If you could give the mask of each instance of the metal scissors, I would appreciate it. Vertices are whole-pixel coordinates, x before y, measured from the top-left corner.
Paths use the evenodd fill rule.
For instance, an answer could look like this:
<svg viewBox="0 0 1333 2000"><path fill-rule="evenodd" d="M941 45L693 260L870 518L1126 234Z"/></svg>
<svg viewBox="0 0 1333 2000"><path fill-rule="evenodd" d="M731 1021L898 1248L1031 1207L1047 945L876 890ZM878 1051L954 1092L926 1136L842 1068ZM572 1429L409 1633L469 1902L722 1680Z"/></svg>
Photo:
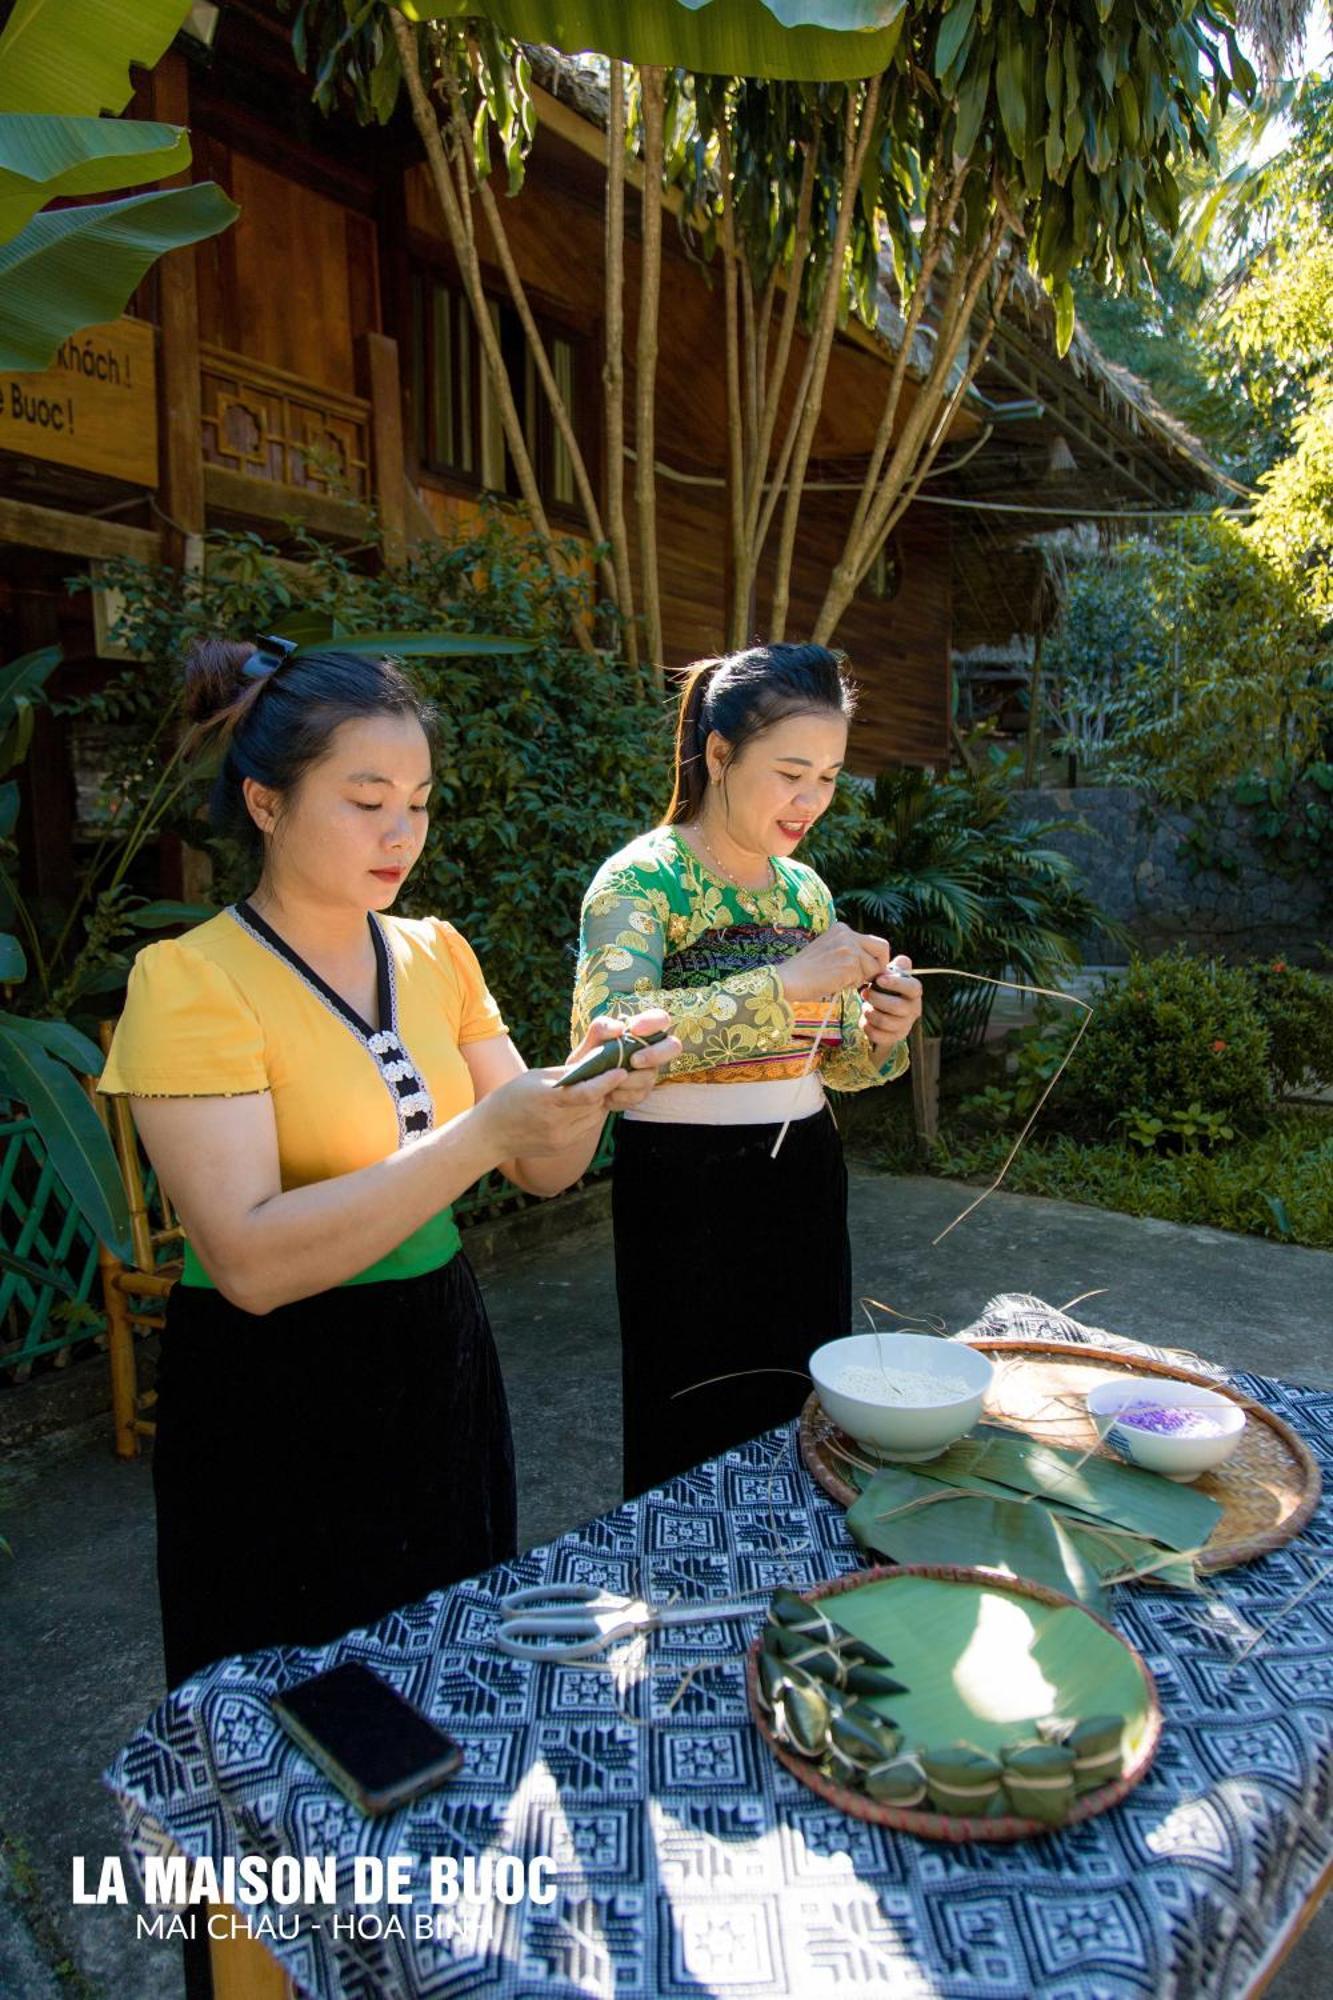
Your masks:
<svg viewBox="0 0 1333 2000"><path fill-rule="evenodd" d="M590 1658L622 1639L666 1627L706 1624L764 1614L764 1604L756 1602L694 1600L687 1603L660 1605L609 1593L594 1585L572 1582L538 1585L515 1592L501 1601L502 1620L494 1641L498 1649L512 1657L563 1664Z"/></svg>

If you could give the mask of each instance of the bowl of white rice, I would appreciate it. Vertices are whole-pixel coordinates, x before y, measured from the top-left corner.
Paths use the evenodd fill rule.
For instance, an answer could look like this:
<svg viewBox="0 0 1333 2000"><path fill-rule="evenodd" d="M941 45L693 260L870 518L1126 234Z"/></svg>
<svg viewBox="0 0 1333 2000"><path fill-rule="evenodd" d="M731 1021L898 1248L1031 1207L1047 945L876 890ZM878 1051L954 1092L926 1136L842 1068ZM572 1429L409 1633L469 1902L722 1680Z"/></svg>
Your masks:
<svg viewBox="0 0 1333 2000"><path fill-rule="evenodd" d="M991 1359L966 1344L924 1335L885 1332L853 1335L826 1343L811 1356L808 1366L820 1400L829 1417L854 1440L871 1446L882 1456L908 1462L930 1460L967 1433L981 1417L985 1396L995 1373Z"/></svg>

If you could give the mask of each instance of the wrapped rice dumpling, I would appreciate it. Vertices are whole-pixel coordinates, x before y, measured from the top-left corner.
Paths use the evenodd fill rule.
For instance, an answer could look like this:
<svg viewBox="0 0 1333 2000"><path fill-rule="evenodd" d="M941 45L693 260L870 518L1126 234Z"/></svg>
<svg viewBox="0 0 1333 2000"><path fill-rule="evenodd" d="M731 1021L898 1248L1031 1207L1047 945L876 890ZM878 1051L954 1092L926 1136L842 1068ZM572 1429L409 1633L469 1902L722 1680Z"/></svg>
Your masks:
<svg viewBox="0 0 1333 2000"><path fill-rule="evenodd" d="M1066 1740L1066 1747L1073 1753L1075 1791L1080 1795L1112 1782L1121 1776L1124 1767L1123 1744L1124 1719L1117 1716L1091 1717L1076 1724Z"/></svg>
<svg viewBox="0 0 1333 2000"><path fill-rule="evenodd" d="M1002 1775L1001 1765L994 1757L962 1743L919 1752L931 1804L936 1811L954 1816L978 1817L986 1814L999 1794Z"/></svg>
<svg viewBox="0 0 1333 2000"><path fill-rule="evenodd" d="M779 1739L801 1755L820 1756L826 1747L831 1706L813 1683L804 1686L788 1678L779 1689L774 1708L774 1726Z"/></svg>
<svg viewBox="0 0 1333 2000"><path fill-rule="evenodd" d="M893 1759L900 1746L901 1739L898 1731L872 1711L855 1706L832 1714L829 1725L830 1753L838 1775L846 1781L854 1782L862 1770Z"/></svg>
<svg viewBox="0 0 1333 2000"><path fill-rule="evenodd" d="M1004 1752L1004 1785L1012 1810L1017 1814L1039 1820L1045 1824L1058 1825L1064 1821L1075 1799L1074 1760L1072 1751L1065 1745L1038 1742L1018 1746Z"/></svg>
<svg viewBox="0 0 1333 2000"><path fill-rule="evenodd" d="M1124 1766L1123 1744L1124 1718L1106 1714L1081 1720L1061 1719L1039 1725L1039 1732L1046 1741L1061 1744L1069 1748L1073 1754L1075 1791L1079 1795L1097 1789L1121 1776Z"/></svg>
<svg viewBox="0 0 1333 2000"><path fill-rule="evenodd" d="M926 1778L921 1764L914 1756L901 1756L872 1767L863 1774L863 1786L867 1796L879 1803L908 1809L920 1806L926 1796Z"/></svg>

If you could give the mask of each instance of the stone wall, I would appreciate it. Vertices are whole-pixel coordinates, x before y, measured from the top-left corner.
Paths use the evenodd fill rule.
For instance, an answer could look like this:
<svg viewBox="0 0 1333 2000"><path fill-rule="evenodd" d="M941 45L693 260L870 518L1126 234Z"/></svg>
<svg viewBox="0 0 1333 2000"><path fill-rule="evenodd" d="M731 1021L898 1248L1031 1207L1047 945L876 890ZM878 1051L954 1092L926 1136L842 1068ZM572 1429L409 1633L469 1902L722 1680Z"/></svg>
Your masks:
<svg viewBox="0 0 1333 2000"><path fill-rule="evenodd" d="M1275 870L1268 845L1251 838L1252 812L1228 802L1209 809L1208 833L1217 848L1235 861L1235 874L1209 869L1193 872L1184 845L1198 814L1164 807L1130 787L1091 787L1072 790L1027 790L1015 795L1020 817L1041 820L1069 819L1072 827L1053 836L1048 844L1068 854L1078 865L1085 887L1102 908L1125 925L1134 946L1152 955L1176 943L1237 958L1280 953L1297 963L1321 963L1317 942L1333 946L1333 889L1309 875L1291 876ZM1122 963L1127 955L1125 945L1102 937L1086 953L1093 962ZM1088 830L1075 831L1072 823L1080 819Z"/></svg>

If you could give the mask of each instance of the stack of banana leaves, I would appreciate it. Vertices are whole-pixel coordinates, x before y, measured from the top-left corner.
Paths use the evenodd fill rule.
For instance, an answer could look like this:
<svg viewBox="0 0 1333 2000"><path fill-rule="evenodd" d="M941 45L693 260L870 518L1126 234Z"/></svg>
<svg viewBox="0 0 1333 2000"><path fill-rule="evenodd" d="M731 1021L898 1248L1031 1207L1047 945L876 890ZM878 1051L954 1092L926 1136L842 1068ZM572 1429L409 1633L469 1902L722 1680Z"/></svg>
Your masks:
<svg viewBox="0 0 1333 2000"><path fill-rule="evenodd" d="M1199 1588L1196 1562L1223 1510L1209 1495L1146 1470L1046 1443L984 1423L973 1433L927 1464L846 1469L863 1491L846 1518L857 1543L877 1557L904 1564L983 1565L1047 1585L1104 1615L1107 1589L1114 1583L1150 1576L1157 1582L1184 1589Z"/></svg>

